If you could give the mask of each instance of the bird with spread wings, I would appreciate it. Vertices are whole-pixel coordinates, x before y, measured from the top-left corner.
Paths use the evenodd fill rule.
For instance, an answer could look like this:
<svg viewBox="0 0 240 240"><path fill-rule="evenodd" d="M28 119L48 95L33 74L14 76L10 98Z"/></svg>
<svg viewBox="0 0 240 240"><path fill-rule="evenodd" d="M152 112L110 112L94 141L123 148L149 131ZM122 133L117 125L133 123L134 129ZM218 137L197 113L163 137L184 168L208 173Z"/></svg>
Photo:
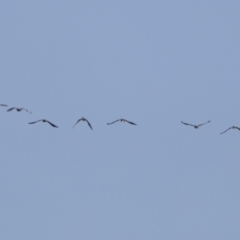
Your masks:
<svg viewBox="0 0 240 240"><path fill-rule="evenodd" d="M59 127L49 121L45 119L41 119L33 122L29 122L29 124L34 124L41 121L41 122L45 122L49 123L52 127L58 128Z"/></svg>
<svg viewBox="0 0 240 240"><path fill-rule="evenodd" d="M240 130L240 128L236 126L231 126L233 127L230 127L223 132L219 133L222 134L226 132L231 129L236 129Z"/></svg>
<svg viewBox="0 0 240 240"><path fill-rule="evenodd" d="M27 112L31 113L32 112L24 108L11 107L13 108L9 108L7 111L9 112L15 109L17 110L15 111L19 111L17 112L24 110Z"/></svg>
<svg viewBox="0 0 240 240"><path fill-rule="evenodd" d="M196 129L199 128L199 127L204 125L210 122L210 120L206 122L201 124L195 125L187 123L181 121L182 124L192 126Z"/></svg>
<svg viewBox="0 0 240 240"><path fill-rule="evenodd" d="M89 127L93 130L91 125L90 122L85 118L83 117L77 120L77 121L72 128L75 128L73 127L81 121L86 121Z"/></svg>
<svg viewBox="0 0 240 240"><path fill-rule="evenodd" d="M128 122L128 123L133 125L137 125L137 124L132 122L125 119L119 119L117 120L116 120L110 123L107 123L107 125L113 124L119 121L124 122Z"/></svg>

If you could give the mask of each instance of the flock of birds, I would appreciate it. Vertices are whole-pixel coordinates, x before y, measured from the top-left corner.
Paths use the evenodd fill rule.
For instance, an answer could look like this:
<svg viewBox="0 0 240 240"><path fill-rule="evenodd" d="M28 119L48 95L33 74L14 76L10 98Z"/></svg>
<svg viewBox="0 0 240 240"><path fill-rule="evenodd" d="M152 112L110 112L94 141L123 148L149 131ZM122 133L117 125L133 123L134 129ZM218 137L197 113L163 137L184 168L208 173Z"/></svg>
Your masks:
<svg viewBox="0 0 240 240"><path fill-rule="evenodd" d="M202 126L211 122L210 119L209 121L196 125L191 124L184 122L181 121L182 124L194 127L196 129L197 129ZM52 126L53 127L58 128L58 126L45 119L41 119L33 122L29 122L29 124L34 124L38 122L46 122ZM132 125L138 125L135 123L122 118L117 120L116 120L110 123L107 123L107 125L113 124L119 121L124 122L126 122ZM7 112L9 112L13 110L15 110L19 112L23 110L29 113L31 113L32 112L24 108L12 107L8 109ZM90 123L86 118L82 117L83 118L78 119L75 124L74 124L72 128L74 128L80 121L84 121L87 122L88 126L93 130L93 129ZM240 130L240 128L236 126L231 126L233 127L230 127L224 131L219 134L222 134L226 132L231 129L236 129ZM0 106L4 107L8 107L7 104L0 104Z"/></svg>
<svg viewBox="0 0 240 240"><path fill-rule="evenodd" d="M52 126L53 127L58 128L58 126L45 119L41 119L33 122L29 122L29 124L34 124L38 122L46 122ZM8 109L7 112L9 112L13 110L15 110L19 112L23 110L29 113L33 113L25 108L12 107ZM125 119L121 119L123 118L116 120L110 123L107 123L107 125L113 124L119 121L124 122L126 122L133 125L137 125L137 124L132 122ZM77 125L80 121L84 121L87 122L88 126L93 130L93 129L90 123L86 118L82 117L83 118L78 119L76 123L74 124L72 128L76 127L74 126ZM0 106L4 107L8 107L8 105L6 104L0 104Z"/></svg>

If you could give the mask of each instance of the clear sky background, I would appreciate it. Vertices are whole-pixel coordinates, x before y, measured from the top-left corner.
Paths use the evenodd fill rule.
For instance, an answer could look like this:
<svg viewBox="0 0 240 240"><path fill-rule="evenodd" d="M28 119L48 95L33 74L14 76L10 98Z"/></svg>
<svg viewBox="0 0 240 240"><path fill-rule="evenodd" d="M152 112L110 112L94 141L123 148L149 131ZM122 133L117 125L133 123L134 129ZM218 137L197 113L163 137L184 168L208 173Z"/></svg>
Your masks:
<svg viewBox="0 0 240 240"><path fill-rule="evenodd" d="M31 110L32 114L25 112L6 112L7 108L0 107L1 125L0 171L0 239L9 240L97 239L106 240L165 240L240 239L240 131L232 130L223 135L219 133L233 125L240 126L240 1L139 1L135 0L121 1L46 1L4 1L0 2L0 82L1 102L11 107L24 107ZM27 124L43 117L58 125L58 130L45 123ZM198 129L183 125L181 121L197 124L208 120L212 122ZM119 122L110 126L105 123L124 118L137 123L137 126ZM93 132L84 121L72 128L75 122L84 115L93 126Z"/></svg>

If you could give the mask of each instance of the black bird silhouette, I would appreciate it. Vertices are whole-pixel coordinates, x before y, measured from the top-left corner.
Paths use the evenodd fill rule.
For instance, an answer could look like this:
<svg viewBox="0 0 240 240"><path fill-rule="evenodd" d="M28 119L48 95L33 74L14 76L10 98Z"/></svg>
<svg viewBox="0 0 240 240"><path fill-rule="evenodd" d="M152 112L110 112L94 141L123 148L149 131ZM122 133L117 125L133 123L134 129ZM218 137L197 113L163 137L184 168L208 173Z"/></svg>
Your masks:
<svg viewBox="0 0 240 240"><path fill-rule="evenodd" d="M81 121L86 121L91 129L93 130L91 125L87 119L83 117L77 120L77 121L72 128L74 128L75 125Z"/></svg>
<svg viewBox="0 0 240 240"><path fill-rule="evenodd" d="M13 108L10 108L7 110L8 112L13 110L16 109L16 111L20 111L24 110L30 113L32 112L24 108L11 107Z"/></svg>
<svg viewBox="0 0 240 240"><path fill-rule="evenodd" d="M107 125L109 125L119 121L124 122L128 122L128 123L133 125L137 125L137 124L129 121L125 119L119 119L117 120L116 120L110 123L107 123Z"/></svg>
<svg viewBox="0 0 240 240"><path fill-rule="evenodd" d="M7 105L5 104L0 104L0 106L7 107Z"/></svg>
<svg viewBox="0 0 240 240"><path fill-rule="evenodd" d="M59 127L49 121L45 119L41 119L33 122L29 122L29 124L34 124L41 121L43 122L47 122L48 123L53 127L57 128Z"/></svg>
<svg viewBox="0 0 240 240"><path fill-rule="evenodd" d="M187 123L181 121L181 123L183 123L185 125L193 126L195 129L199 128L199 127L208 123L211 122L210 120L206 122L198 125L195 125Z"/></svg>
<svg viewBox="0 0 240 240"><path fill-rule="evenodd" d="M219 134L222 134L226 132L231 129L236 129L240 130L240 128L236 126L231 126L233 127L230 127L223 132Z"/></svg>

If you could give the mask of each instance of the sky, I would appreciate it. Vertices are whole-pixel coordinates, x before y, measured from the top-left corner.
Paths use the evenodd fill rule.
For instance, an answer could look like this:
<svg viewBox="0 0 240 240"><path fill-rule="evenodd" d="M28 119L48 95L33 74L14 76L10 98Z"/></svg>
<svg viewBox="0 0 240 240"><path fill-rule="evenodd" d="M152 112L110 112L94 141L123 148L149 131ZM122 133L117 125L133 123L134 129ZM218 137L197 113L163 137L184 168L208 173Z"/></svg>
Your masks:
<svg viewBox="0 0 240 240"><path fill-rule="evenodd" d="M240 126L239 104L240 78L240 27L240 1L138 1L134 0L122 1L64 1L60 0L14 1L3 0L0 4L0 60L1 104L7 104L8 108L0 106L1 126L0 173L0 239L9 240L95 239L104 240L143 240L202 239L240 239L240 173L240 131L230 130L224 134L219 134L232 125ZM31 125L27 123L45 118L60 127L54 128L41 122ZM110 125L105 124L120 118L124 118L137 124L136 126L120 122ZM181 120L195 125L208 121L212 121L198 129L181 124ZM89 128L86 122L81 122L71 128L80 117L87 117L94 130ZM11 107L23 107L30 110L32 114L25 111L5 111Z"/></svg>

